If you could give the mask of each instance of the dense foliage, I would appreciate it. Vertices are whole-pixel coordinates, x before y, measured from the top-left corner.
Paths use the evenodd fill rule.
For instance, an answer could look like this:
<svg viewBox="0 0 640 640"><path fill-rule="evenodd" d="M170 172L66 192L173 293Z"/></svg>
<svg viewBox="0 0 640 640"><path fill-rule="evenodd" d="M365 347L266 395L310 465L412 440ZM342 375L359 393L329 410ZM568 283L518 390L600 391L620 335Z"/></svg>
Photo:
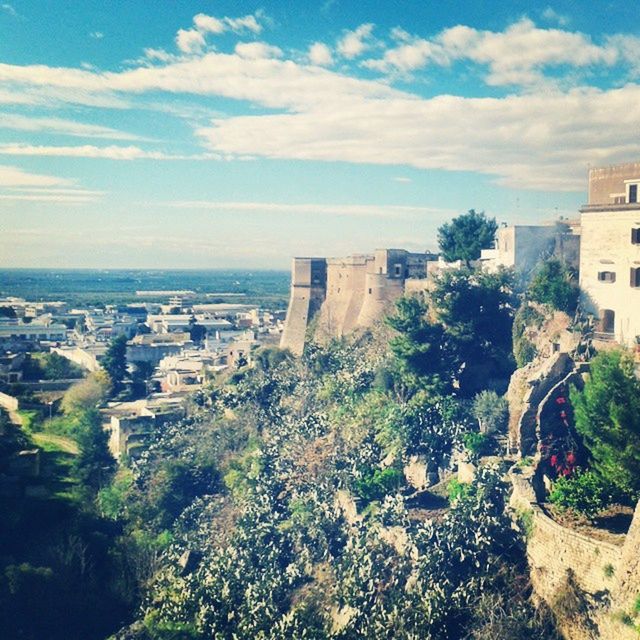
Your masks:
<svg viewBox="0 0 640 640"><path fill-rule="evenodd" d="M590 373L582 391L572 389L571 401L574 408L576 427L590 453L590 465L594 473L607 487L619 494L627 496L627 500L636 500L640 492L640 382L635 374L635 365L632 355L622 350L600 352L590 363Z"/></svg>
<svg viewBox="0 0 640 640"><path fill-rule="evenodd" d="M575 312L579 296L579 290L575 276L566 264L556 259L551 259L544 262L537 271L528 288L528 296L532 301L548 305L552 308L570 314Z"/></svg>
<svg viewBox="0 0 640 640"><path fill-rule="evenodd" d="M476 260L480 257L482 249L492 248L497 227L496 218L487 218L483 212L477 213L473 208L466 213L455 218L449 223L442 225L438 230L438 240L440 249L445 260L450 262L461 260L468 266L471 260Z"/></svg>

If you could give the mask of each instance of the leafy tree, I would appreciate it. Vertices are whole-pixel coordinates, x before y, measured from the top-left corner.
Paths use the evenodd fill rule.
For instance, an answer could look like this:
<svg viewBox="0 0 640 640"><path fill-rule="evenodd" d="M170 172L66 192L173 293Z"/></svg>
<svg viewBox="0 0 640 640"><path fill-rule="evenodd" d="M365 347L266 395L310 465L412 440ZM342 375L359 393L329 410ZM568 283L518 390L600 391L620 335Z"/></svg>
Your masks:
<svg viewBox="0 0 640 640"><path fill-rule="evenodd" d="M115 461L108 448L108 433L103 429L101 415L96 409L83 411L79 416L79 427L75 435L79 451L73 462L74 472L81 484L81 489L88 489L90 493L95 494L102 486L106 485L113 471Z"/></svg>
<svg viewBox="0 0 640 640"><path fill-rule="evenodd" d="M205 326L198 324L196 318L193 316L189 319L188 330L191 339L195 344L199 344L203 342L207 334L207 331Z"/></svg>
<svg viewBox="0 0 640 640"><path fill-rule="evenodd" d="M579 295L579 290L573 274L566 264L556 259L552 259L544 262L534 277L528 289L528 297L535 302L548 305L557 310L571 314L575 312Z"/></svg>
<svg viewBox="0 0 640 640"><path fill-rule="evenodd" d="M636 499L640 492L640 383L635 374L634 360L630 353L620 350L599 353L590 363L590 373L582 391L572 388L571 399L574 410L576 427L590 453L592 470L605 484L616 488L630 499Z"/></svg>
<svg viewBox="0 0 640 640"><path fill-rule="evenodd" d="M448 392L451 388L453 377L453 364L450 351L447 347L445 330L443 326L430 320L428 316L429 307L424 300L416 296L400 298L396 303L395 313L387 318L387 324L399 333L389 341L390 348L396 359L402 383L411 390L426 388L437 394Z"/></svg>
<svg viewBox="0 0 640 640"><path fill-rule="evenodd" d="M495 391L489 390L484 390L475 396L473 404L473 412L474 416L478 421L481 433L490 433L503 430L507 427L508 414L508 403L505 397L499 396Z"/></svg>
<svg viewBox="0 0 640 640"><path fill-rule="evenodd" d="M474 393L486 387L490 378L507 378L513 370L512 345L512 329L514 308L513 273L507 270L501 270L494 274L465 268L444 271L436 280L430 296L436 317L443 326L449 349L457 364L456 374L461 390L466 394Z"/></svg>
<svg viewBox="0 0 640 640"><path fill-rule="evenodd" d="M126 351L127 339L125 335L120 335L112 341L110 346L102 360L102 367L108 373L112 383L112 391L113 395L117 395L124 387L124 380L127 374L127 368Z"/></svg>
<svg viewBox="0 0 640 640"><path fill-rule="evenodd" d="M68 389L63 398L61 403L61 407L64 413L68 415L72 414L77 411L88 410L94 409L108 398L111 387L111 381L108 374L104 370L100 370L90 374L83 380L73 385Z"/></svg>
<svg viewBox="0 0 640 640"><path fill-rule="evenodd" d="M80 378L83 377L83 369L66 358L56 353L33 353L27 358L23 366L23 374L25 379L30 380L54 380Z"/></svg>
<svg viewBox="0 0 640 640"><path fill-rule="evenodd" d="M495 218L487 218L483 212L477 213L473 208L467 213L456 217L452 221L441 226L438 230L438 239L440 250L447 261L463 260L469 267L470 261L479 259L481 253L481 249L492 248L497 226Z"/></svg>

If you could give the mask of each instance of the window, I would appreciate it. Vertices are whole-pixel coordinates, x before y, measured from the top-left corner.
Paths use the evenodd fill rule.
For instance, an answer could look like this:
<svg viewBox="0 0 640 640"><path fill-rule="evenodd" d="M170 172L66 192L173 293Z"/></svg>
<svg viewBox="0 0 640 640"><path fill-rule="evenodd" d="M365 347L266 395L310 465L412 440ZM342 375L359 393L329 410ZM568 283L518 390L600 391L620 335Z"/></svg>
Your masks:
<svg viewBox="0 0 640 640"><path fill-rule="evenodd" d="M369 295L373 294L372 293L372 288L369 288L368 291Z"/></svg>
<svg viewBox="0 0 640 640"><path fill-rule="evenodd" d="M628 202L631 203L637 203L638 201L638 184L630 184L629 186L628 197Z"/></svg>
<svg viewBox="0 0 640 640"><path fill-rule="evenodd" d="M394 266L395 276L397 277L401 275L401 271L402 267L401 264L395 264Z"/></svg>
<svg viewBox="0 0 640 640"><path fill-rule="evenodd" d="M630 285L632 288L636 288L640 287L640 268L633 268L633 266L630 270Z"/></svg>
<svg viewBox="0 0 640 640"><path fill-rule="evenodd" d="M631 243L634 244L640 244L640 228L632 228L631 231Z"/></svg>
<svg viewBox="0 0 640 640"><path fill-rule="evenodd" d="M602 272L598 272L598 281L611 283L615 282L616 278L616 273L611 271L600 271Z"/></svg>

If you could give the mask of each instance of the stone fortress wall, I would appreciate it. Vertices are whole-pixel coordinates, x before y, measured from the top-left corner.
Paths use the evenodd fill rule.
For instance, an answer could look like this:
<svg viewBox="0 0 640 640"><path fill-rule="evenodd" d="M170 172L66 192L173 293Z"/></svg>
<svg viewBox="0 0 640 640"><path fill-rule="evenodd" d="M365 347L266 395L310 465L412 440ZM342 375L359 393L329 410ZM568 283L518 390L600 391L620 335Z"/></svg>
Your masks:
<svg viewBox="0 0 640 640"><path fill-rule="evenodd" d="M280 345L298 355L302 354L310 330L319 341L346 335L358 328L366 328L382 318L392 303L404 294L408 282L424 282L427 275L427 263L437 261L437 255L430 253L412 253L399 249L380 249L371 254L349 256L344 258L293 258L291 295L284 329Z"/></svg>

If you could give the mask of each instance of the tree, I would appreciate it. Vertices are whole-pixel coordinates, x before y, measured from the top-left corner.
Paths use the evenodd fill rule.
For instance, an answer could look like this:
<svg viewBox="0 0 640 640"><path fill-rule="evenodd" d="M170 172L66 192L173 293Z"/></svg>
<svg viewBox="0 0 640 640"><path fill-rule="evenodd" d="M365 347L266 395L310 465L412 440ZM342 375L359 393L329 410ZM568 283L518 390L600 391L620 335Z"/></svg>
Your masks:
<svg viewBox="0 0 640 640"><path fill-rule="evenodd" d="M532 301L548 305L557 310L571 314L575 312L579 295L579 290L574 277L567 265L555 258L544 262L534 277L528 289L528 296Z"/></svg>
<svg viewBox="0 0 640 640"><path fill-rule="evenodd" d="M485 390L475 396L473 404L473 415L478 421L481 433L490 433L503 430L507 427L508 413L508 403L505 397L501 397L495 391Z"/></svg>
<svg viewBox="0 0 640 640"><path fill-rule="evenodd" d="M124 380L127 374L127 366L126 353L127 339L125 335L120 335L112 341L110 346L102 360L102 367L109 375L112 385L112 392L114 396L124 388Z"/></svg>
<svg viewBox="0 0 640 640"><path fill-rule="evenodd" d="M64 413L69 415L77 411L94 409L107 399L111 388L111 382L108 375L105 371L101 370L92 373L83 380L70 387L65 394L62 400L61 406Z"/></svg>
<svg viewBox="0 0 640 640"><path fill-rule="evenodd" d="M416 391L421 388L429 389L438 395L450 391L453 380L453 368L443 326L431 321L428 316L429 307L423 299L414 296L401 298L396 302L395 313L387 318L387 324L399 333L388 342L395 357L401 382L410 390Z"/></svg>
<svg viewBox="0 0 640 640"><path fill-rule="evenodd" d="M102 427L101 415L96 409L82 411L79 417L79 424L76 436L79 452L74 461L73 466L75 474L82 485L82 489L87 489L94 494L107 482L113 471L115 461L108 448L108 434Z"/></svg>
<svg viewBox="0 0 640 640"><path fill-rule="evenodd" d="M468 395L487 387L489 378L506 378L512 373L514 366L511 350L514 302L513 285L513 272L506 270L501 270L494 274L465 268L444 271L436 280L429 296L437 319L443 325L450 349L457 365L457 378L461 389Z"/></svg>
<svg viewBox="0 0 640 640"><path fill-rule="evenodd" d="M477 213L473 208L467 213L456 217L452 221L441 226L438 230L438 239L440 250L447 261L463 260L468 267L471 260L477 260L480 256L481 250L492 247L497 227L496 218L487 218L483 212Z"/></svg>
<svg viewBox="0 0 640 640"><path fill-rule="evenodd" d="M207 331L205 326L198 324L196 319L193 315L189 321L188 327L188 331L190 335L190 339L196 344L199 344L203 342L207 334Z"/></svg>
<svg viewBox="0 0 640 640"><path fill-rule="evenodd" d="M633 357L627 351L615 350L600 353L590 362L590 373L583 390L571 389L571 401L574 408L576 428L590 453L592 470L608 485L616 488L631 500L636 500L640 492L640 381L636 378Z"/></svg>

